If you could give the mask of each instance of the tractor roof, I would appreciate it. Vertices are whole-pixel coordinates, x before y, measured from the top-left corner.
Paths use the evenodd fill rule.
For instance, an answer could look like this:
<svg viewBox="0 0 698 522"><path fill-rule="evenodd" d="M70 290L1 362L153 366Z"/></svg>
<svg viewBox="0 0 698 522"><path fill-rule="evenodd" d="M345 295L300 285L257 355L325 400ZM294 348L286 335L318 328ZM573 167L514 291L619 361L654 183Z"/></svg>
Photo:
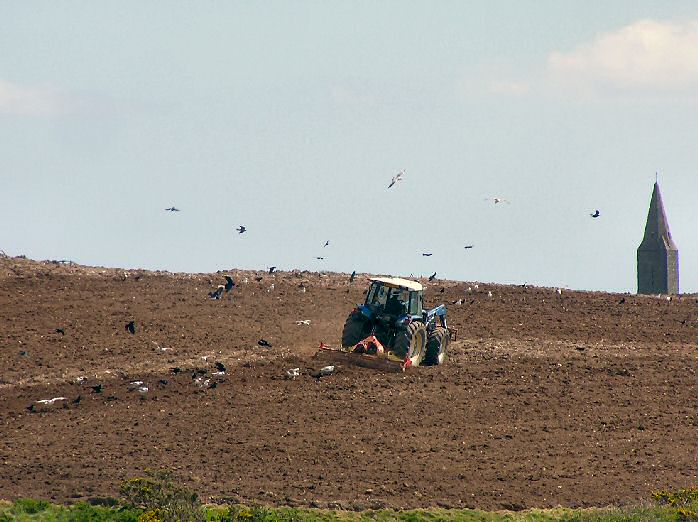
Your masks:
<svg viewBox="0 0 698 522"><path fill-rule="evenodd" d="M378 277L370 279L373 282L379 282L387 286L395 288L402 288L407 289L413 291L422 291L423 287L420 283L400 278Z"/></svg>

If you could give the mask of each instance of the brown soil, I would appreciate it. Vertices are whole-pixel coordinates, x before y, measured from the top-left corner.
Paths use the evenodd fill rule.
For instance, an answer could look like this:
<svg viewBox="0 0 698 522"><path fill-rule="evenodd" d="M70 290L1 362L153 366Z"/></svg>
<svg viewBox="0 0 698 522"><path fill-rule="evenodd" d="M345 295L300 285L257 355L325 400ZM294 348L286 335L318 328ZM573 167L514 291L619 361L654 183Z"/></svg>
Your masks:
<svg viewBox="0 0 698 522"><path fill-rule="evenodd" d="M450 323L459 330L446 365L390 374L349 366L319 380L309 376L321 363L311 357L321 340L336 345L346 315L362 298L368 277L360 276L352 285L344 274L231 272L240 285L217 302L206 295L224 280L220 274L179 274L94 268L3 257L0 261L0 365L0 498L39 497L61 502L118 494L118 484L152 466L174 469L207 500L343 507L477 507L485 509L620 504L645 500L653 489L698 485L698 300L694 295L671 299L549 289L440 281L427 285L426 304L447 303ZM293 381L284 378L285 370L300 366L302 375ZM69 399L44 406L35 401L61 396ZM223 362L228 373L215 375L214 362ZM135 336L124 329L129 320L135 320ZM149 391L140 393L134 380L142 380ZM257 346L260 337L270 341L271 348ZM198 383L191 375L201 369ZM294 322L309 319L309 326Z"/></svg>

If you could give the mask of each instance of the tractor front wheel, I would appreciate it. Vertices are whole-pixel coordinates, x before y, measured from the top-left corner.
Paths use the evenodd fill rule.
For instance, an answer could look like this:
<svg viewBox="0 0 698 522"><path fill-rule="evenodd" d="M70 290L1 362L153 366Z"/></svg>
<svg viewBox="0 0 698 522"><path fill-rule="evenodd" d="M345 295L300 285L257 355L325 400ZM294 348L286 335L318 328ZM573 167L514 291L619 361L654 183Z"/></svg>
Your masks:
<svg viewBox="0 0 698 522"><path fill-rule="evenodd" d="M371 322L359 312L352 312L348 317L345 323L342 335L342 347L346 348L353 347L368 336L371 331Z"/></svg>
<svg viewBox="0 0 698 522"><path fill-rule="evenodd" d="M408 358L413 366L418 366L422 361L424 357L427 334L424 324L420 322L412 322L404 330L397 333L393 346L392 351L395 355L401 358Z"/></svg>
<svg viewBox="0 0 698 522"><path fill-rule="evenodd" d="M429 334L426 345L426 352L423 364L426 365L440 365L444 363L446 358L446 351L450 340L450 336L448 330L442 327L437 327Z"/></svg>

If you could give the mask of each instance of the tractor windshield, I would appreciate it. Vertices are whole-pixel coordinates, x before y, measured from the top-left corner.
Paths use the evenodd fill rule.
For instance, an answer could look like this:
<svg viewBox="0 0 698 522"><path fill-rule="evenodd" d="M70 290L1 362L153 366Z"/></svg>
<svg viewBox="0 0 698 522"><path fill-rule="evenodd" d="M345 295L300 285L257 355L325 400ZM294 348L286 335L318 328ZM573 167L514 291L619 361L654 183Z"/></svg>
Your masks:
<svg viewBox="0 0 698 522"><path fill-rule="evenodd" d="M408 304L410 300L410 292L404 289L388 287L379 283L375 283L371 285L365 304L379 307L384 309L386 313L397 315L402 315L406 313Z"/></svg>

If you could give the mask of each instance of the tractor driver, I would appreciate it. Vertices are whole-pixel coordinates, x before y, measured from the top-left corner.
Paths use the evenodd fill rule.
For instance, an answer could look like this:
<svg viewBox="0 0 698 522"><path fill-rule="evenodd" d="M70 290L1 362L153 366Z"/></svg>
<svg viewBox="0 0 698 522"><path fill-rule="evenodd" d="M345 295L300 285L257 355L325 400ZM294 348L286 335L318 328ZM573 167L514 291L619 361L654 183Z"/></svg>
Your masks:
<svg viewBox="0 0 698 522"><path fill-rule="evenodd" d="M402 292L398 293L397 292L392 294L386 303L385 309L385 313L390 315L401 316L406 313L406 306L404 301L402 297Z"/></svg>

